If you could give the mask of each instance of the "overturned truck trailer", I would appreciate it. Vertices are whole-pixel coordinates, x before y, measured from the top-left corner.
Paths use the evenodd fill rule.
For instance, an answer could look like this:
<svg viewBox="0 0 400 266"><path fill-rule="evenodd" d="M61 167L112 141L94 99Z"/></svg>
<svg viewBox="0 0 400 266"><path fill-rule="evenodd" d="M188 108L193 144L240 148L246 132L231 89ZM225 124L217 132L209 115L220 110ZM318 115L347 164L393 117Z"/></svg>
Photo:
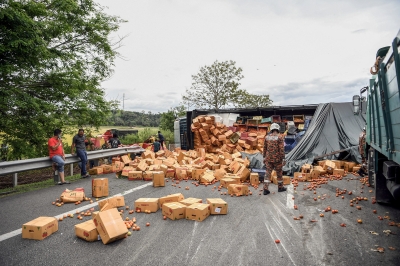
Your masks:
<svg viewBox="0 0 400 266"><path fill-rule="evenodd" d="M235 126L242 132L262 130L268 130L269 124L276 122L280 124L284 131L285 126L289 121L294 122L293 120L297 117L301 117L303 118L294 124L301 129L304 125L304 119L307 117L312 117L318 106L317 104L312 104L308 105L278 106L271 106L262 108L246 109L242 108L213 110L214 109L196 109L186 113L186 117L178 118L175 123L175 142L180 145L181 148L186 150L190 149L194 149L194 135L190 127L194 118L200 115L212 115L218 117L216 121L224 123L227 126Z"/></svg>

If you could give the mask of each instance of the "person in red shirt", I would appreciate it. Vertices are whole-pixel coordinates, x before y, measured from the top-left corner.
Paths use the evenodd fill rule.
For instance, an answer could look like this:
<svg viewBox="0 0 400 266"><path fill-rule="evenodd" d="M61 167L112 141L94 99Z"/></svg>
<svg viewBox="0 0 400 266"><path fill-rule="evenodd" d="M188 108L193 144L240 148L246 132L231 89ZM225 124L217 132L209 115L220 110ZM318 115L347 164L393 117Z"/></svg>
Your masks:
<svg viewBox="0 0 400 266"><path fill-rule="evenodd" d="M61 181L57 183L59 184L57 185L70 184L68 181L65 181L64 173L65 155L62 142L61 135L62 131L59 129L55 129L54 132L54 136L48 140L48 144L49 154L50 158L57 167L58 173Z"/></svg>

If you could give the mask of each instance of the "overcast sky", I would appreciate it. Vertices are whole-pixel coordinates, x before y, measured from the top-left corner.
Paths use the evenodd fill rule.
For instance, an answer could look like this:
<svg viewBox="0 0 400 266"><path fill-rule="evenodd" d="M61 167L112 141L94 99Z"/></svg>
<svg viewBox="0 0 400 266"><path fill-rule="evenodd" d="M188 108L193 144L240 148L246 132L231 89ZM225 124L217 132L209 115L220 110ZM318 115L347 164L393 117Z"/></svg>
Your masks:
<svg viewBox="0 0 400 266"><path fill-rule="evenodd" d="M113 37L126 36L119 51L125 60L117 59L113 76L102 84L105 89L107 99L120 100L122 109L123 94L125 94L124 110L139 111L164 112L180 103L185 90L191 87L191 76L198 73L200 67L210 65L215 61L234 60L237 66L242 68L244 77L241 81L240 89L245 89L250 93L270 95L274 105L293 105L314 104L326 102L348 102L364 86L368 85L369 69L374 63L376 52L381 47L390 45L400 28L400 0L392 0L253 0L96 0L100 5L109 7L104 12L128 20Z"/></svg>

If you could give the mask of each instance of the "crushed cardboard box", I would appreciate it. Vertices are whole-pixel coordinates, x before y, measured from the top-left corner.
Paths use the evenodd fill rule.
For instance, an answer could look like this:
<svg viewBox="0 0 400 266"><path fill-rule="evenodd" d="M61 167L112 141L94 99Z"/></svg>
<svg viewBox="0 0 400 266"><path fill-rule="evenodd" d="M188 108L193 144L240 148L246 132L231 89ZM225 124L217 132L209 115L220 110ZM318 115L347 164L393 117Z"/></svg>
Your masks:
<svg viewBox="0 0 400 266"><path fill-rule="evenodd" d="M71 190L65 189L67 190L63 191L60 197L60 198L64 203L73 202L83 201L85 197L85 194L83 189L75 190Z"/></svg>

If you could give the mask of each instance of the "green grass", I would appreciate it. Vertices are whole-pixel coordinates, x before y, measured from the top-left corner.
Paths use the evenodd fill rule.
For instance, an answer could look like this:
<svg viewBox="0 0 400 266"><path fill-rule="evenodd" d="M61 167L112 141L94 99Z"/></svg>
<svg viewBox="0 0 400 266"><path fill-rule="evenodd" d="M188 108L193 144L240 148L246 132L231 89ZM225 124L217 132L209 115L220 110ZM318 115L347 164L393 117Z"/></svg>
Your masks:
<svg viewBox="0 0 400 266"><path fill-rule="evenodd" d="M0 198L5 197L11 195L34 191L54 186L54 179L52 178L47 180L34 183L19 185L16 187L0 189ZM80 174L76 174L78 175L69 176L65 178L67 180L71 182L73 182L80 179Z"/></svg>

